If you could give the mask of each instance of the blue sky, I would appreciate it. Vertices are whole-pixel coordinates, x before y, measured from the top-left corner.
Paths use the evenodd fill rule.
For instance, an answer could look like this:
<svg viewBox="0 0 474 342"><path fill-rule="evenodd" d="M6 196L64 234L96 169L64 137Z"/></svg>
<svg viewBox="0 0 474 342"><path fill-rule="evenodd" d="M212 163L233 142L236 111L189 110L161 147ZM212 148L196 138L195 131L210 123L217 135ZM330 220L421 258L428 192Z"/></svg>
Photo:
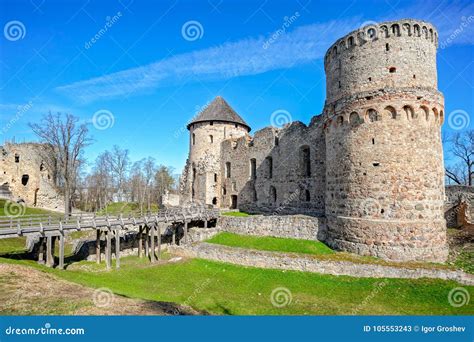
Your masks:
<svg viewBox="0 0 474 342"><path fill-rule="evenodd" d="M0 0L0 24L4 29L0 41L0 143L6 140L27 141L36 139L26 124L39 120L47 111L72 113L91 124L90 129L95 141L85 152L90 162L100 153L116 144L129 150L134 161L150 155L160 163L172 166L180 173L186 159L188 144L186 124L197 112L217 95L223 96L254 130L270 125L273 111L282 109L290 113L292 119L308 123L312 116L321 113L325 97L325 79L322 58L326 50L336 39L368 22L398 19L410 17L431 21L438 28L440 45L438 56L439 88L445 95L447 116L461 112L462 129L473 128L474 98L474 1L314 1L306 0L284 1L240 1L206 0L202 1L86 0ZM96 112L114 119L113 123L100 121L92 124ZM288 28L271 43L270 37L286 23ZM445 124L445 131L453 131L452 126Z"/></svg>

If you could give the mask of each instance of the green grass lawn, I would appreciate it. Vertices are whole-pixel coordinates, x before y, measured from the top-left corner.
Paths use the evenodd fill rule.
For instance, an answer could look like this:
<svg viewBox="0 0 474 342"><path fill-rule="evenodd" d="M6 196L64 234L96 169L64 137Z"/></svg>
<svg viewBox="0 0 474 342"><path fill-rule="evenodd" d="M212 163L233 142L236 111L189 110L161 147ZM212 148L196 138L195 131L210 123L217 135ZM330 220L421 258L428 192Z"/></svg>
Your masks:
<svg viewBox="0 0 474 342"><path fill-rule="evenodd" d="M222 212L221 215L225 216L240 217L246 217L251 216L251 214L243 212L237 211L230 211L226 212Z"/></svg>
<svg viewBox="0 0 474 342"><path fill-rule="evenodd" d="M240 247L260 250L299 253L321 255L336 253L333 250L321 242L317 241L271 237L262 237L233 234L235 233L222 232L208 240L206 242L233 247Z"/></svg>
<svg viewBox="0 0 474 342"><path fill-rule="evenodd" d="M25 210L24 215L30 215L43 214L60 215L60 213L50 211L43 209L31 207L25 207ZM0 199L0 216L7 216L7 210L5 210L5 205L7 201L3 199Z"/></svg>
<svg viewBox="0 0 474 342"><path fill-rule="evenodd" d="M104 265L97 265L92 262L79 262L65 271L47 268L30 261L13 261L0 258L0 262L17 262L29 265L73 282L96 288L107 287L115 293L129 297L158 301L168 301L190 305L194 308L214 314L250 315L270 314L311 315L372 314L377 315L385 314L466 315L474 313L473 302L458 308L451 306L448 301L448 292L459 285L453 282L427 279L415 280L357 278L350 277L322 275L309 273L250 268L196 259L153 266L145 260L134 257L122 258L121 270L103 271ZM286 288L291 294L291 302L286 306L279 308L272 305L271 298L272 291L278 288ZM464 286L470 293L474 295L474 287Z"/></svg>
<svg viewBox="0 0 474 342"><path fill-rule="evenodd" d="M106 206L106 207L99 211L98 212L99 215L107 215L105 214L113 215L117 215L121 213L125 215L127 214L134 213L140 213L140 207L138 203L132 202L134 203L126 202L117 202L115 203L111 203ZM159 209L157 205L155 204L151 204L151 209L149 209L153 212L157 211ZM146 206L143 210L146 212L147 211Z"/></svg>

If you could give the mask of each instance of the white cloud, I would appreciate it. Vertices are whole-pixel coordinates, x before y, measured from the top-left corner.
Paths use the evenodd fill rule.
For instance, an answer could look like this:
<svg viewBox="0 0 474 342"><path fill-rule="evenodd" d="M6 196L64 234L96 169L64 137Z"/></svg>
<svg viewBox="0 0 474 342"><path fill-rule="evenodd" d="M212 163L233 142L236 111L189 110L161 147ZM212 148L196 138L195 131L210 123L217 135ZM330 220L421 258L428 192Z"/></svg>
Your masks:
<svg viewBox="0 0 474 342"><path fill-rule="evenodd" d="M203 81L216 80L223 80L239 76L260 74L268 71L287 68L308 63L322 57L335 38L343 35L355 27L359 21L348 20L346 21L333 21L328 23L303 26L280 36L271 44L266 44L268 37L249 38L234 42L227 43L214 47L169 57L163 60L141 67L126 70L56 88L59 91L73 98L86 102L94 101L100 98L109 98L127 95L131 93L197 80Z"/></svg>

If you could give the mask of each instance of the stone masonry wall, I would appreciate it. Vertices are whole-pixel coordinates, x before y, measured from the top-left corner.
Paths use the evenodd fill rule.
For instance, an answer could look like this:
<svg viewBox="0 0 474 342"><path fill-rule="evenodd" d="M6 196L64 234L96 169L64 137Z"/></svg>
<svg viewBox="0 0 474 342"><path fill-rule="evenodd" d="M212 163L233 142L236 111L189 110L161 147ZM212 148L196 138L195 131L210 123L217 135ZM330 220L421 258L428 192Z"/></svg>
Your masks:
<svg viewBox="0 0 474 342"><path fill-rule="evenodd" d="M217 226L220 230L242 235L267 236L311 240L319 240L323 241L325 238L326 226L324 218L315 217L300 215L291 215L281 216L271 215L269 216L257 215L246 217L221 216L218 218Z"/></svg>
<svg viewBox="0 0 474 342"><path fill-rule="evenodd" d="M8 143L0 148L0 185L8 187L11 193L11 201L23 200L29 206L39 207L59 211L64 211L64 203L62 197L55 187L50 174L42 160L41 155L42 144L28 143L14 144Z"/></svg>

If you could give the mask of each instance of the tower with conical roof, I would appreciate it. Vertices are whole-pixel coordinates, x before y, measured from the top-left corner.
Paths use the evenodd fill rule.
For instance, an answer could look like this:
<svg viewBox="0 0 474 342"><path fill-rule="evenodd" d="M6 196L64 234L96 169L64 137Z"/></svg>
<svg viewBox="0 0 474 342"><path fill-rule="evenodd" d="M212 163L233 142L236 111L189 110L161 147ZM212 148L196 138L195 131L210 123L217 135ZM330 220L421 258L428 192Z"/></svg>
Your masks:
<svg viewBox="0 0 474 342"><path fill-rule="evenodd" d="M221 174L220 161L221 157L221 144L225 139L241 137L249 133L251 128L231 107L222 97L218 96L200 113L186 126L190 132L189 155L185 169L183 173L181 184L181 198L182 202L191 202L206 205L211 205L215 207L219 207L220 192Z"/></svg>

